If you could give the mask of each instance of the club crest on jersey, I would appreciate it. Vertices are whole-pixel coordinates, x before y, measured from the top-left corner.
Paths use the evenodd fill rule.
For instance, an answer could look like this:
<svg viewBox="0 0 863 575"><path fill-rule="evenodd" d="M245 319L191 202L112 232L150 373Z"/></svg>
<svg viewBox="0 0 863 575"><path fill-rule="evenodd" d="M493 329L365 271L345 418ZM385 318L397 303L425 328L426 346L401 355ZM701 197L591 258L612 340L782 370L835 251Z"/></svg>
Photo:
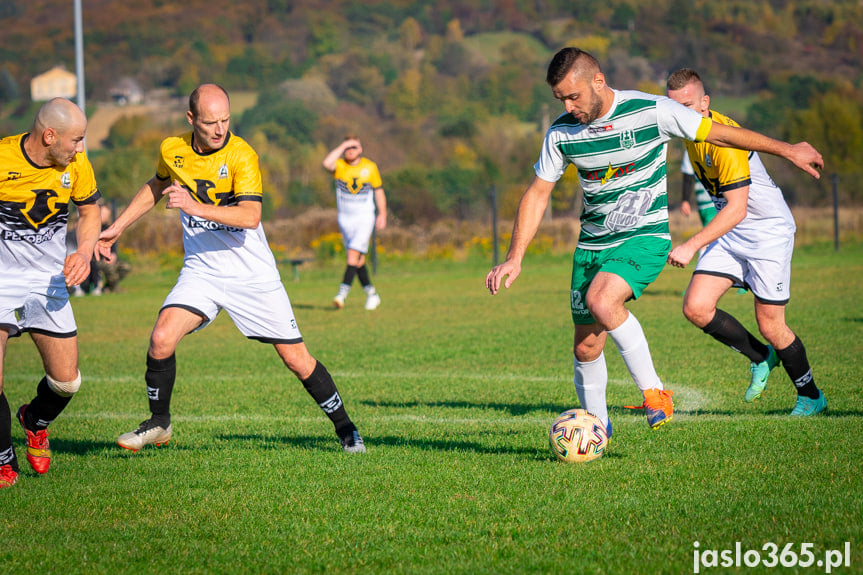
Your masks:
<svg viewBox="0 0 863 575"><path fill-rule="evenodd" d="M636 142L634 132L631 130L626 130L621 133L620 140L621 146L625 149L630 149L634 147Z"/></svg>
<svg viewBox="0 0 863 575"><path fill-rule="evenodd" d="M21 172L9 171L7 175L7 180L11 181L12 180L16 180L21 176Z"/></svg>
<svg viewBox="0 0 863 575"><path fill-rule="evenodd" d="M218 179L227 179L229 175L228 168L226 164L224 164L219 168L218 175Z"/></svg>
<svg viewBox="0 0 863 575"><path fill-rule="evenodd" d="M184 164L184 157L179 155L175 155L173 161L173 166L177 168L183 168Z"/></svg>
<svg viewBox="0 0 863 575"><path fill-rule="evenodd" d="M61 177L61 186L65 189L70 189L71 187L71 177L69 173L65 171Z"/></svg>

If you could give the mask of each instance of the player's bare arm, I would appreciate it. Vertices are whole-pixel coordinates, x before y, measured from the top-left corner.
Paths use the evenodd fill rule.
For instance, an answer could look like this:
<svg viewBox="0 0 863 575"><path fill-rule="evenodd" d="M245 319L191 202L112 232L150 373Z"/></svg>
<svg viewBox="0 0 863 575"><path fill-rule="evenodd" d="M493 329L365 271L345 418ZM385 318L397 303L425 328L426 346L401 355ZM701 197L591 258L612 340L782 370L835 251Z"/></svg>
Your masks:
<svg viewBox="0 0 863 575"><path fill-rule="evenodd" d="M111 248L125 230L155 206L162 199L162 192L168 185L170 181L163 181L154 176L140 188L128 206L109 227L101 232L96 247L96 257L108 261L111 256Z"/></svg>
<svg viewBox="0 0 863 575"><path fill-rule="evenodd" d="M673 266L681 268L685 268L697 252L702 248L727 233L743 220L747 214L747 206L749 191L749 185L724 193L727 203L708 224L682 244L672 249L667 258L667 263Z"/></svg>
<svg viewBox="0 0 863 575"><path fill-rule="evenodd" d="M387 208L385 192L383 188L378 188L374 190L377 213L375 227L376 230L381 230L385 228L387 223Z"/></svg>
<svg viewBox="0 0 863 575"><path fill-rule="evenodd" d="M800 169L808 173L816 179L820 179L819 170L824 168L823 156L812 146L807 141L794 144L783 142L744 128L729 126L714 122L705 141L721 146L767 153L785 158Z"/></svg>
<svg viewBox="0 0 863 575"><path fill-rule="evenodd" d="M175 180L171 185L165 188L162 193L167 199L167 209L180 209L187 214L228 226L246 229L255 229L260 222L262 213L262 202L250 201L241 201L231 206L221 206L201 203L193 199L188 189Z"/></svg>
<svg viewBox="0 0 863 575"><path fill-rule="evenodd" d="M486 286L493 296L498 292L502 281L505 288L509 288L521 273L521 262L528 246L538 230L556 182L548 182L535 176L532 182L521 199L517 213L510 245L505 261L491 270L488 274L486 280Z"/></svg>
<svg viewBox="0 0 863 575"><path fill-rule="evenodd" d="M360 142L355 139L346 139L338 146L329 152L322 162L323 167L327 170L331 172L335 171L337 161L344 153L346 149L355 147L359 149L360 153L362 152L362 147Z"/></svg>
<svg viewBox="0 0 863 575"><path fill-rule="evenodd" d="M94 252L101 225L100 207L95 203L78 206L79 219L76 230L77 244L77 251L65 257L63 272L67 286L79 285L87 278L90 272L91 257Z"/></svg>

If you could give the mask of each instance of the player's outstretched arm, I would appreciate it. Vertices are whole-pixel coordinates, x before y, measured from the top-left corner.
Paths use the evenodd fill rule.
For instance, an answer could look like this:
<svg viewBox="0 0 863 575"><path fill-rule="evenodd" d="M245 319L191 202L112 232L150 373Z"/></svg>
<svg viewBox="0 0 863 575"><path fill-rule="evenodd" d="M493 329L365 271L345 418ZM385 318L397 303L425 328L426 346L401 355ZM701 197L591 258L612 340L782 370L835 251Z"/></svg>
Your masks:
<svg viewBox="0 0 863 575"><path fill-rule="evenodd" d="M721 146L730 147L767 153L785 158L800 169L808 173L816 179L820 179L819 170L823 169L824 163L822 155L812 146L806 142L792 144L774 139L754 131L742 128L725 125L714 122L705 141Z"/></svg>
<svg viewBox="0 0 863 575"><path fill-rule="evenodd" d="M486 276L486 286L493 296L498 292L502 283L505 288L509 288L521 273L521 262L526 252L528 245L535 235L541 222L555 184L535 177L524 194L520 202L515 221L510 245L505 261L491 270Z"/></svg>
<svg viewBox="0 0 863 575"><path fill-rule="evenodd" d="M111 256L112 245L118 240L123 231L134 223L156 205L162 199L162 192L169 184L168 180L162 181L154 176L140 188L128 206L107 229L103 230L99 236L95 252L96 257L107 261Z"/></svg>

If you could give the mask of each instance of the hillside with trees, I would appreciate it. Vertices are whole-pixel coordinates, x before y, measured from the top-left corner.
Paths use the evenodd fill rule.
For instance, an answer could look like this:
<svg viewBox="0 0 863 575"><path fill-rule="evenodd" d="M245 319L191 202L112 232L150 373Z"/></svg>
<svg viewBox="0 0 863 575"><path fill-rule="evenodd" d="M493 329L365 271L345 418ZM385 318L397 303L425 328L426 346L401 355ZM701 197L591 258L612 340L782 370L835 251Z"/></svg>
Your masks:
<svg viewBox="0 0 863 575"><path fill-rule="evenodd" d="M745 125L783 139L810 141L825 154L826 174L839 173L843 203L863 201L863 169L857 160L863 151L863 4L855 0L819 1L608 0L468 1L191 0L179 4L162 0L83 0L87 114L108 103L118 79L132 78L150 99L167 95L152 113L120 119L91 155L105 195L124 202L153 171L158 140L183 127L184 96L201 81L219 82L233 94L250 98L243 106L234 105L234 130L252 143L260 154L267 192L266 217L297 215L309 207L334 205L330 176L320 168L321 158L349 132L362 136L368 156L380 163L394 216L402 223L428 223L445 216L465 220L487 218L489 189L496 187L503 217L511 216L538 154L543 127L562 110L543 81L548 58L563 45L576 45L597 55L612 86L663 93L666 74L683 65L699 69L716 103ZM0 10L0 135L26 129L35 108L29 101L29 79L59 63L74 71L73 9L70 0L5 0ZM780 163L767 162L791 202L803 205L824 205L831 195L830 176L816 183ZM578 185L573 172L555 191L554 213L578 212ZM668 165L675 167L683 147L673 145Z"/></svg>

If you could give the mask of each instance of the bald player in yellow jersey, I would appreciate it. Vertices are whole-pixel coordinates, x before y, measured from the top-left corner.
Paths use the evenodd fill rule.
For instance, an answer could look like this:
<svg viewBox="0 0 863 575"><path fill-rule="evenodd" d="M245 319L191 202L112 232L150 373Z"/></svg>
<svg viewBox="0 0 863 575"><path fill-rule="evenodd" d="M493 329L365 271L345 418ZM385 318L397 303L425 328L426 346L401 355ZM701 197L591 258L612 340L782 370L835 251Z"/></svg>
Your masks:
<svg viewBox="0 0 863 575"><path fill-rule="evenodd" d="M85 114L73 103L60 97L46 102L38 111L31 132L0 139L0 489L17 483L19 468L11 436L11 411L3 389L3 365L8 339L28 331L42 358L45 374L37 386L35 399L19 408L16 416L26 433L27 459L36 474L48 472L51 459L47 428L64 409L81 385L81 375L78 369L77 329L67 287L78 285L89 276L90 264L100 227L98 200L100 196L92 168L84 152L84 140L87 124ZM67 255L65 241L70 203L74 203L79 213L76 252Z"/></svg>
<svg viewBox="0 0 863 575"><path fill-rule="evenodd" d="M191 93L187 115L192 132L163 140L156 174L138 192L126 210L100 235L98 247L101 256L110 256L111 247L124 231L165 197L168 209L176 209L182 221L185 253L183 269L174 288L165 299L150 339L145 378L151 416L135 429L118 437L119 446L135 451L149 444L163 445L172 438L170 403L176 375L175 349L186 334L205 328L224 309L244 336L273 345L286 367L293 373L332 422L345 452L365 452L364 441L347 413L336 385L327 369L310 354L301 335L261 223L263 189L257 154L245 141L230 132L230 109L227 91L214 84L202 84Z"/></svg>

